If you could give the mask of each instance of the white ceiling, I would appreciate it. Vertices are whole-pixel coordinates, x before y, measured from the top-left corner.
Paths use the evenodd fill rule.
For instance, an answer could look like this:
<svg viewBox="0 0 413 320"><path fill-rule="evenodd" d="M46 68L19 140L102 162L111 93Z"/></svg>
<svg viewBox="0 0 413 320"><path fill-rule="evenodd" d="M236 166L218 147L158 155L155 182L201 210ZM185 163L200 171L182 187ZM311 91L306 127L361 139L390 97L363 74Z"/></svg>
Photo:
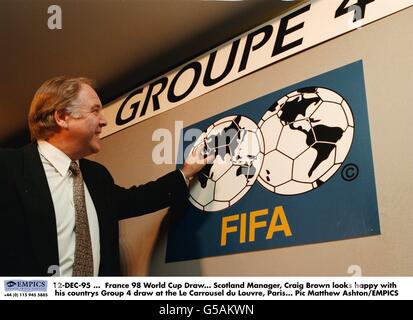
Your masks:
<svg viewBox="0 0 413 320"><path fill-rule="evenodd" d="M301 1L261 0L229 1L204 0L9 0L0 0L0 62L1 66L0 89L0 146L24 144L27 140L26 116L33 94L42 82L51 77L64 74L90 77L96 80L97 87L103 103L107 103L114 98L236 36L280 14ZM48 16L47 9L50 4L60 5L62 12L62 30L48 30L47 23Z"/></svg>

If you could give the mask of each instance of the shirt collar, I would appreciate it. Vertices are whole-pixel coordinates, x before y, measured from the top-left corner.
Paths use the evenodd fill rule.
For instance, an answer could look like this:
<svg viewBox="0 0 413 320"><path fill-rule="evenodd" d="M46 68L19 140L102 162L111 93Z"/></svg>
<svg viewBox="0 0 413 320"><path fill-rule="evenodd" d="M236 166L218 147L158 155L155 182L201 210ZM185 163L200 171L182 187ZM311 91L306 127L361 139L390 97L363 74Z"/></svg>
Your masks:
<svg viewBox="0 0 413 320"><path fill-rule="evenodd" d="M61 176L66 176L70 166L72 160L62 151L53 145L44 140L39 140L37 143L39 152L45 159L49 161L52 166L59 172Z"/></svg>

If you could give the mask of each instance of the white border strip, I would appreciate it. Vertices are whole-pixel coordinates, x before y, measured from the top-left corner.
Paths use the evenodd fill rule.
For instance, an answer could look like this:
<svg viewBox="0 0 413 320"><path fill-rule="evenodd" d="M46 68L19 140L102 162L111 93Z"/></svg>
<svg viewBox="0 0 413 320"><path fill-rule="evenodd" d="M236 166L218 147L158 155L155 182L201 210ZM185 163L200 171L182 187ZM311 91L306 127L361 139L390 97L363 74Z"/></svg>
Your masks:
<svg viewBox="0 0 413 320"><path fill-rule="evenodd" d="M0 300L136 300L164 300L166 308L168 301L185 300L204 300L207 307L203 310L198 310L200 314L211 315L211 306L209 301L226 300L243 300L251 304L255 301L290 300L413 300L413 277L363 277L359 276L345 277L210 277L201 277L62 277L10 278L0 277ZM159 314L167 314L164 310L160 309Z"/></svg>

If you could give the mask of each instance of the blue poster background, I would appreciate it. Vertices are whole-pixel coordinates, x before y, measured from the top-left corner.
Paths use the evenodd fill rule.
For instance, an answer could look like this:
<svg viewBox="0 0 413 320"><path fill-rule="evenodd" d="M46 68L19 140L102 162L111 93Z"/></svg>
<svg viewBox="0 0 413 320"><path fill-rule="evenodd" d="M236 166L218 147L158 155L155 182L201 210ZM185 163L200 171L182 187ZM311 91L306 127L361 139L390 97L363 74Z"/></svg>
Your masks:
<svg viewBox="0 0 413 320"><path fill-rule="evenodd" d="M380 230L370 138L362 60L353 63L279 90L187 127L183 131L193 128L204 130L212 123L226 116L241 115L248 117L258 124L261 118L271 105L286 94L303 87L323 87L331 89L345 98L352 110L355 124L355 129L351 148L343 164L327 182L312 191L296 195L283 196L269 192L257 180L242 199L227 209L215 212L203 212L189 203L183 208L172 208L168 237L166 256L166 262L187 260L205 257L329 241L381 234ZM269 215L259 217L260 221L266 220L269 225L273 211L276 206L283 206L292 234L288 238L281 232L274 233L272 239L266 239L267 228L256 228L255 241L242 243L238 233L229 233L225 247L220 244L222 217L268 208ZM346 181L343 169L349 166L358 168L358 175L354 180ZM194 142L182 142L184 150Z"/></svg>

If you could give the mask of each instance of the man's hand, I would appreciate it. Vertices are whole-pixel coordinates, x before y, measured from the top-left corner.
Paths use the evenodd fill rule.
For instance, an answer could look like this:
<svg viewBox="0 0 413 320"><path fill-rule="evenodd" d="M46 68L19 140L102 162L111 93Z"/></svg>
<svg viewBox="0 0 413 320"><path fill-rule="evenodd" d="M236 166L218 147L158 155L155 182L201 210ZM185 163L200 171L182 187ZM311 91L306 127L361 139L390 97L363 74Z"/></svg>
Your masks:
<svg viewBox="0 0 413 320"><path fill-rule="evenodd" d="M190 179L201 170L206 164L210 163L215 159L215 155L210 155L206 157L205 157L203 152L204 148L204 145L200 144L197 148L194 148L188 156L184 164L182 169L182 173L184 174L187 179Z"/></svg>

